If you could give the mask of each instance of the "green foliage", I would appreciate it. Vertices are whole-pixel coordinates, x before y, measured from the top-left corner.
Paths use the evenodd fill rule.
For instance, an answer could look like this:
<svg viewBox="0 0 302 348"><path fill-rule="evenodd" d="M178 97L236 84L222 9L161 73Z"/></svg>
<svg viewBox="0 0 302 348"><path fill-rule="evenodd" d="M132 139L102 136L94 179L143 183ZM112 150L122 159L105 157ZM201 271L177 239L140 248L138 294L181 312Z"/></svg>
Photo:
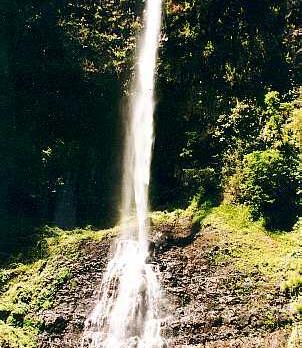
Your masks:
<svg viewBox="0 0 302 348"><path fill-rule="evenodd" d="M291 103L280 103L280 94L275 91L270 91L265 96L265 102L266 108L263 113L266 120L266 122L261 132L261 136L264 142L266 147L269 147L282 149L286 149L286 147L294 149L297 144L295 143L296 139L291 129L286 125L291 121L293 106Z"/></svg>
<svg viewBox="0 0 302 348"><path fill-rule="evenodd" d="M0 321L0 347L21 348L37 348L37 341L36 339L37 331L33 329L28 329L16 328L6 324Z"/></svg>
<svg viewBox="0 0 302 348"><path fill-rule="evenodd" d="M103 3L92 1L89 3L81 1L69 1L59 18L59 26L66 32L66 43L70 48L74 50L76 45L84 48L81 63L85 73L92 74L113 72L118 75L123 74L129 70L132 64L132 59L135 47L135 37L137 30L141 27L138 15L140 11L141 5L135 0L129 1L110 1Z"/></svg>
<svg viewBox="0 0 302 348"><path fill-rule="evenodd" d="M298 273L301 268L301 243L302 229L298 228L289 233L284 232L272 233L267 230L264 225L263 220L254 221L251 214L251 209L246 206L239 206L225 203L213 208L204 220L204 224L209 225L217 231L218 237L215 241L215 245L219 246L219 252L216 256L218 262L224 261L232 259L232 264L238 269L248 273L252 273L256 271L265 276L268 281L275 285L280 283L283 288L285 282L294 274ZM225 249L229 250L227 254L223 253Z"/></svg>
<svg viewBox="0 0 302 348"><path fill-rule="evenodd" d="M54 228L46 227L43 232L44 236L40 243L33 252L32 256L32 260L25 263L9 263L6 268L0 269L0 278L1 282L0 293L0 346L6 346L20 348L32 348L36 347L37 337L43 326L38 313L47 309L51 309L55 302L57 292L64 286L72 286L73 274L70 266L73 262L77 262L81 255L81 249L85 240L90 240L101 241L104 237L116 234L116 230L98 231L93 231L89 229L82 230L78 229L71 231L63 231L58 228Z"/></svg>
<svg viewBox="0 0 302 348"><path fill-rule="evenodd" d="M239 189L238 198L239 202L249 205L252 209L254 218L264 217L266 224L269 228L290 228L296 221L299 210L299 200L298 193L299 182L298 163L296 159L288 159L280 151L273 149L262 151L255 151L245 156L243 160L241 173L239 175Z"/></svg>
<svg viewBox="0 0 302 348"><path fill-rule="evenodd" d="M274 229L291 229L301 211L300 192L302 186L299 147L299 131L296 120L297 115L294 108L295 101L290 103L282 103L280 95L277 91L269 91L264 98L264 106L260 107L253 103L237 103L228 118L222 115L215 131L215 135L222 144L224 163L222 169L222 178L224 189L224 197L226 201L243 203L251 206L253 216L257 219L262 216L265 220L268 227Z"/></svg>
<svg viewBox="0 0 302 348"><path fill-rule="evenodd" d="M195 207L195 210L192 223L194 227L199 229L203 224L205 219L209 215L213 208L213 202L209 201L203 201L201 204L200 199L200 197L197 195L193 200L191 204L192 207Z"/></svg>
<svg viewBox="0 0 302 348"><path fill-rule="evenodd" d="M261 112L261 108L256 104L255 100L248 100L242 101L236 100L234 106L228 114L223 114L218 118L214 136L220 144L222 144L225 150L236 147L240 147L242 151L247 151L250 149L255 147L259 141L259 130L261 127L263 122Z"/></svg>
<svg viewBox="0 0 302 348"><path fill-rule="evenodd" d="M217 192L219 185L219 181L214 169L209 167L202 169L184 169L182 177L182 184L189 200L198 195L200 201L212 199L214 198Z"/></svg>
<svg viewBox="0 0 302 348"><path fill-rule="evenodd" d="M292 272L288 277L287 281L285 281L282 285L282 289L291 293L296 294L300 292L302 288L302 272Z"/></svg>
<svg viewBox="0 0 302 348"><path fill-rule="evenodd" d="M11 253L20 251L20 245L29 248L37 242L33 227L46 223L54 223L66 228L89 225L97 226L111 225L117 220L119 195L117 184L121 175L120 159L122 138L120 107L124 102L132 75L137 33L141 28L141 19L144 2L136 0L109 0L18 1L1 2L0 65L1 84L0 159L0 192L1 258L8 258ZM157 81L156 131L152 179L152 203L156 209L184 205L200 191L211 200L219 198L219 189L231 181L230 196L236 195L239 178L234 176L244 156L254 151L261 151L271 148L279 150L289 159L301 148L300 111L283 103L285 94L299 83L300 6L297 1L224 1L182 1L166 0L164 13ZM264 101L262 96L270 90ZM295 140L300 133L299 143Z"/></svg>
<svg viewBox="0 0 302 348"><path fill-rule="evenodd" d="M299 296L296 302L293 303L292 306L294 313L295 314L301 317L302 317L302 297L300 296Z"/></svg>
<svg viewBox="0 0 302 348"><path fill-rule="evenodd" d="M294 35L294 30L298 34L300 9L296 2L280 1L227 1L223 2L175 1L165 1L164 33L161 50L158 83L159 95L157 128L156 132L154 170L155 203L163 206L168 199L175 201L182 191L188 188L182 185L183 170L212 168L219 174L228 156L238 149L242 150L238 162L248 151L263 150L265 146L261 133L266 121L264 98L265 93L270 90L280 92L279 99L283 102L283 95L299 83L298 70L294 57L298 51L300 35Z"/></svg>
<svg viewBox="0 0 302 348"><path fill-rule="evenodd" d="M302 153L302 111L301 107L300 109L295 108L293 111L292 117L291 117L290 121L287 126L292 133L294 135L290 138L295 141L296 145L300 150L301 155ZM298 99L298 102L301 102L301 100ZM302 94L301 97L302 99Z"/></svg>

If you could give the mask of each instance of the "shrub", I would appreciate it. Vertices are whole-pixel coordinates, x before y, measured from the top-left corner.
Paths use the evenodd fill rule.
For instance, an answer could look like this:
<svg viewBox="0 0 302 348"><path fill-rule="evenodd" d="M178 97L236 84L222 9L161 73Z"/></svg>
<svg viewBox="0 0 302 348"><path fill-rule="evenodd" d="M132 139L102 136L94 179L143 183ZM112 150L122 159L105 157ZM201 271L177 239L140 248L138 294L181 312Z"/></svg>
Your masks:
<svg viewBox="0 0 302 348"><path fill-rule="evenodd" d="M263 217L268 228L273 229L290 229L297 219L299 211L299 188L301 184L299 172L299 162L297 158L284 156L282 152L276 149L270 149L263 151L255 151L244 156L241 172L238 181L238 198L239 202L251 206L253 217L258 218Z"/></svg>
<svg viewBox="0 0 302 348"><path fill-rule="evenodd" d="M213 132L213 137L217 142L219 147L224 151L230 151L231 153L235 150L240 150L240 152L259 149L260 143L260 135L263 119L262 115L263 111L256 103L255 100L247 100L241 101L237 100L230 112L220 115L216 123L216 126Z"/></svg>
<svg viewBox="0 0 302 348"><path fill-rule="evenodd" d="M207 167L208 168L200 169L193 168L191 169L184 169L182 173L182 183L187 192L189 196L189 199L193 197L198 193L203 199L207 199L209 197L214 197L217 193L219 184L217 176L213 168Z"/></svg>

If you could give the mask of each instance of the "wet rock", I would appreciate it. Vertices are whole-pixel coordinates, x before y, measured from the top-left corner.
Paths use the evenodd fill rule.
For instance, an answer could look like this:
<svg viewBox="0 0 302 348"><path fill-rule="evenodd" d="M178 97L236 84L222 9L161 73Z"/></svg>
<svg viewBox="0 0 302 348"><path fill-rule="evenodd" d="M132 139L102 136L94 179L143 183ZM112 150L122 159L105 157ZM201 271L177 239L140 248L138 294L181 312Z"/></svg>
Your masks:
<svg viewBox="0 0 302 348"><path fill-rule="evenodd" d="M287 328L289 321L286 309L289 301L284 293L280 292L280 287L271 287L260 291L259 283L266 284L267 280L263 278L257 268L249 274L233 269L231 262L227 261L217 264L214 259L219 252L231 256L231 245L227 244L221 247L215 244L215 234L218 232L209 225L203 228L202 233L192 233L191 221L183 221L170 226L162 226L156 235L160 236L153 244L154 254L151 261L158 263L161 273L161 281L165 296L163 312L166 318L162 326L163 332L167 340L167 348L234 348L285 348L289 332ZM44 331L40 337L39 348L79 348L85 320L97 299L99 286L108 258L111 241L106 240L100 243L86 240L81 247L81 254L77 262L73 262L68 266L72 271L72 278L56 295L54 307L49 311L40 313L44 326Z"/></svg>
<svg viewBox="0 0 302 348"><path fill-rule="evenodd" d="M51 333L62 333L66 328L68 324L69 319L68 318L61 315L58 316L54 313L49 312L48 314L45 314L44 319L43 328L46 332Z"/></svg>
<svg viewBox="0 0 302 348"><path fill-rule="evenodd" d="M10 314L10 311L5 310L1 310L0 313L0 320L4 322L6 322L6 321Z"/></svg>
<svg viewBox="0 0 302 348"><path fill-rule="evenodd" d="M72 263L67 266L72 270L72 277L56 294L53 308L48 311L41 311L40 318L43 324L43 331L39 338L39 348L78 348L86 318L94 306L98 296L98 290L102 275L107 263L107 256L111 245L111 241L107 239L101 242L91 241L86 241L81 247L78 261Z"/></svg>
<svg viewBox="0 0 302 348"><path fill-rule="evenodd" d="M280 316L283 311L286 302L275 289L268 289L269 297L264 296L263 291L258 291L258 282L265 282L257 270L253 274L247 275L243 272L232 269L232 265L227 262L218 266L215 262L215 255L220 252L228 256L232 255L229 246L221 248L213 243L215 231L208 225L189 245L163 249L157 256L162 270L162 283L165 287L166 295L170 300L170 312L174 313L173 322L167 322L165 326L170 326L173 330L166 330L169 341L171 347L200 347L217 348L230 347L253 348L271 348L268 342L274 328L264 327L268 312L273 311L279 325L284 328L280 337L286 337L287 333L286 325ZM284 339L278 339L275 348L285 348ZM187 297L190 301L184 301ZM274 299L272 304L270 299Z"/></svg>

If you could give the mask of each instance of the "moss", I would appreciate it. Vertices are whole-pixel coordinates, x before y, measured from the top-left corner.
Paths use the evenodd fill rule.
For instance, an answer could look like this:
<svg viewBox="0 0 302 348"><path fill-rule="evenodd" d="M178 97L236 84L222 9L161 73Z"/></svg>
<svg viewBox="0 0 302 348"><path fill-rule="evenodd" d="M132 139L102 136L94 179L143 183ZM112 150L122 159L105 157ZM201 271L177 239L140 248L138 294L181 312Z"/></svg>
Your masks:
<svg viewBox="0 0 302 348"><path fill-rule="evenodd" d="M37 329L29 328L17 328L7 324L3 322L0 322L0 347L19 348L37 348L37 342L36 337L38 333Z"/></svg>
<svg viewBox="0 0 302 348"><path fill-rule="evenodd" d="M299 257L302 253L302 245L301 241L302 231L300 228L290 233L283 232L273 233L268 232L264 227L262 220L254 221L252 220L249 208L245 206L236 206L228 204L222 204L220 207L214 208L205 219L204 223L212 226L216 228L219 234L217 243L223 246L227 246L229 256L222 253L216 257L224 258L226 256L232 259L236 268L248 273L256 271L269 278L267 279L272 283L280 282L288 276L289 271L294 270L298 267L300 262Z"/></svg>
<svg viewBox="0 0 302 348"><path fill-rule="evenodd" d="M294 294L301 291L302 285L302 275L298 272L292 272L288 277L288 279L282 283L282 290L287 291L288 291Z"/></svg>
<svg viewBox="0 0 302 348"><path fill-rule="evenodd" d="M67 283L72 282L72 270L69 265L81 257L82 248L83 242L89 240L100 241L105 237L111 236L117 233L117 229L113 229L105 231L93 231L88 229L69 231L64 231L57 228L45 227L42 232L43 238L32 252L32 261L16 264L12 263L4 269L0 269L0 347L10 346L10 348L36 347L36 338L42 326L38 316L38 312L52 307L58 290Z"/></svg>
<svg viewBox="0 0 302 348"><path fill-rule="evenodd" d="M182 217L192 217L192 214L189 209L184 210L182 209L178 209L171 212L167 211L156 211L151 213L150 216L151 224L155 227L165 224L173 225Z"/></svg>
<svg viewBox="0 0 302 348"><path fill-rule="evenodd" d="M273 331L277 329L279 324L279 321L274 312L267 312L266 316L265 317L263 322L263 326L270 331Z"/></svg>
<svg viewBox="0 0 302 348"><path fill-rule="evenodd" d="M211 202L207 201L200 203L198 195L193 199L190 205L185 209L177 209L171 212L167 211L158 211L150 213L151 224L156 227L163 224L174 225L178 222L185 219L190 219L193 225L201 225L206 216L209 214L213 206Z"/></svg>
<svg viewBox="0 0 302 348"><path fill-rule="evenodd" d="M296 301L292 303L292 309L294 314L300 318L298 319L302 319L302 296L298 296L296 299Z"/></svg>
<svg viewBox="0 0 302 348"><path fill-rule="evenodd" d="M274 233L268 232L265 228L262 220L254 221L252 220L249 208L245 206L236 206L228 204L224 204L214 209L205 218L204 223L210 225L216 229L216 238L217 250L214 256L214 260L217 264L227 262L232 265L235 269L241 271L246 274L259 275L261 280L257 282L257 291L263 294L263 298L267 297L269 288L276 289L276 285L279 286L281 291L287 292L291 299L292 303L291 307L292 311L288 310L287 317L286 326L293 325L292 333L288 344L288 348L297 348L302 346L302 328L301 324L302 306L301 298L302 292L302 224L298 222L291 232L282 232ZM268 312L263 324L266 327L271 330L277 329L280 321L276 319L274 314Z"/></svg>

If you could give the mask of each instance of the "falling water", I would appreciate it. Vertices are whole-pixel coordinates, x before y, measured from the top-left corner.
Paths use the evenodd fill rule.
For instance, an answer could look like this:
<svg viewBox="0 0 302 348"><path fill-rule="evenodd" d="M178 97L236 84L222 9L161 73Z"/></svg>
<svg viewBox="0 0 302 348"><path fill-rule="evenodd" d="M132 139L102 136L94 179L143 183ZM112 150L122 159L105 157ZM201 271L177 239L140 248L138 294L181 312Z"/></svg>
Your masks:
<svg viewBox="0 0 302 348"><path fill-rule="evenodd" d="M154 82L161 21L162 0L147 0L144 18L144 29L140 39L138 54L135 80L132 87L128 117L126 127L124 162L122 219L122 232L116 243L113 253L113 257L108 265L102 281L98 303L89 317L86 321L82 344L82 348L159 348L165 346L160 334L160 302L161 294L158 279L158 271L156 266L150 263L148 240L149 226L147 217L148 209L148 195L153 138L154 88ZM135 215L135 222L129 223L129 218L134 209Z"/></svg>

